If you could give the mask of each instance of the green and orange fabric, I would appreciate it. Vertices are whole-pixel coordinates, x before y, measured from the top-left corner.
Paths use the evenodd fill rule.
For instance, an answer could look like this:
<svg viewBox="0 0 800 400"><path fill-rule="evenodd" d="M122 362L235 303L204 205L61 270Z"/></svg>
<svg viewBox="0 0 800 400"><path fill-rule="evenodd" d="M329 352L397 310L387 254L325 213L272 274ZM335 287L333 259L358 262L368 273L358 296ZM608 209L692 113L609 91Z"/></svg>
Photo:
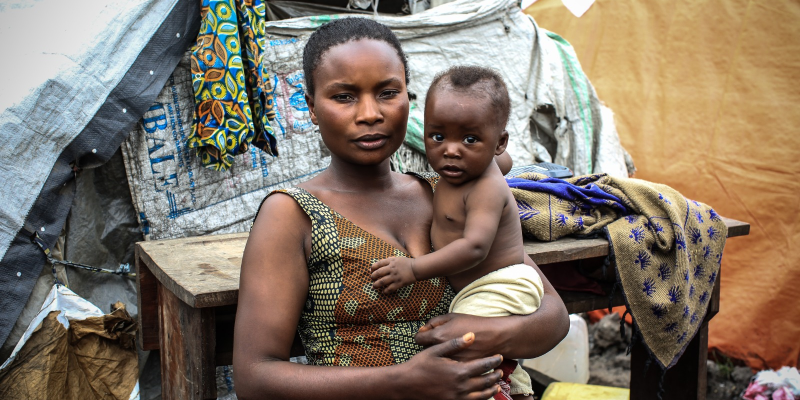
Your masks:
<svg viewBox="0 0 800 400"><path fill-rule="evenodd" d="M203 0L200 31L191 56L191 69L195 102L195 115L192 132L188 139L188 147L196 149L204 167L224 171L231 167L235 155L248 151L250 143L271 155L278 156L277 143L269 122L275 118L274 98L265 87L269 79L269 74L261 65L264 46L265 3L260 0Z"/></svg>

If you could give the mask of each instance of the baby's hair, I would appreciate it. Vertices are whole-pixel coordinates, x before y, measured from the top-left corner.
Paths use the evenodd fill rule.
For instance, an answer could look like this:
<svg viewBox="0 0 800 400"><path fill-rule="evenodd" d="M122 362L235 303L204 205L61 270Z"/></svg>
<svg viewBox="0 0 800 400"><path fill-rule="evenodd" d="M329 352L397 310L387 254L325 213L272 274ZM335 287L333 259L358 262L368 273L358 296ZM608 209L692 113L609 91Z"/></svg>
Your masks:
<svg viewBox="0 0 800 400"><path fill-rule="evenodd" d="M434 78L427 93L426 103L432 92L447 85L449 89L460 91L474 91L488 95L491 103L498 115L498 121L504 130L510 115L510 100L507 88L502 77L495 70L488 68L470 65L457 65L437 74ZM475 85L481 85L480 89Z"/></svg>
<svg viewBox="0 0 800 400"><path fill-rule="evenodd" d="M364 18L351 17L334 20L321 26L310 36L303 53L303 68L307 93L313 96L315 89L313 77L313 73L317 68L323 55L331 48L343 43L365 39L384 41L395 49L404 66L406 85L409 80L409 70L406 56L396 35L386 26L373 20Z"/></svg>

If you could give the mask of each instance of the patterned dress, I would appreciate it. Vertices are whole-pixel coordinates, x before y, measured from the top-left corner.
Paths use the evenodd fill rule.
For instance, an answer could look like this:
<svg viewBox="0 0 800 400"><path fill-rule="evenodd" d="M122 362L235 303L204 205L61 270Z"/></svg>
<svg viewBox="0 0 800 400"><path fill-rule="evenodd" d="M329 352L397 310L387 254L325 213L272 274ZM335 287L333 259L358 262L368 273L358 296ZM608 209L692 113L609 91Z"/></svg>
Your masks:
<svg viewBox="0 0 800 400"><path fill-rule="evenodd" d="M446 278L435 278L405 287L392 295L385 295L373 289L370 277L370 266L377 260L389 257L408 257L405 253L356 225L300 187L274 191L290 195L308 215L312 224L312 249L308 263L309 279L308 296L301 315L298 329L310 364L334 366L386 366L404 362L423 349L414 340L415 333L430 318L446 313L454 293ZM434 185L434 178L427 181Z"/></svg>

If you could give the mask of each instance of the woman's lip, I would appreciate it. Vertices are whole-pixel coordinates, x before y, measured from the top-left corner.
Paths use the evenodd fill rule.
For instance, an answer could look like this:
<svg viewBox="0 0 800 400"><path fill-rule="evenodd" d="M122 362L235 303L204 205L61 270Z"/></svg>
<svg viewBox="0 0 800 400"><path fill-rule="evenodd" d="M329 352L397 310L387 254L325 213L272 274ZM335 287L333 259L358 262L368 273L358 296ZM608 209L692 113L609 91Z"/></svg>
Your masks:
<svg viewBox="0 0 800 400"><path fill-rule="evenodd" d="M384 135L376 134L378 135L366 135L358 138L354 141L356 144L358 146L365 149L374 149L379 148L387 142L388 138Z"/></svg>

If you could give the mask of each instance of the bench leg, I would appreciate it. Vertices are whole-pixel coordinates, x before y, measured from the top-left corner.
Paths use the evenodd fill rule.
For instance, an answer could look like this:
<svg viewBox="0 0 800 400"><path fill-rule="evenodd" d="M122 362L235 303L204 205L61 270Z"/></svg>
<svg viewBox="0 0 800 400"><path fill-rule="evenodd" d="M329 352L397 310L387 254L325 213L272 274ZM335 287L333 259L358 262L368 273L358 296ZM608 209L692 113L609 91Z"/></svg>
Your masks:
<svg viewBox="0 0 800 400"><path fill-rule="evenodd" d="M216 399L215 364L215 317L214 310L210 308L195 309L191 307L179 299L162 285L158 286L161 367L162 381L162 398L166 400L177 399Z"/></svg>
<svg viewBox="0 0 800 400"><path fill-rule="evenodd" d="M137 298L139 331L138 340L142 350L159 350L159 328L158 305L158 287L162 286L150 270L145 261L138 257L138 248L137 246L136 271L136 276L138 288L138 294Z"/></svg>
<svg viewBox="0 0 800 400"><path fill-rule="evenodd" d="M669 369L664 377L663 385L664 391L661 400L706 400L706 372L708 328L705 322L688 346L676 365ZM649 353L642 343L638 343L632 348L631 361L631 400L648 400L657 398L661 370L654 360L645 373L645 366Z"/></svg>
<svg viewBox="0 0 800 400"><path fill-rule="evenodd" d="M669 369L664 377L662 400L706 400L707 389L708 323L719 312L720 294L720 280L718 276L709 304L709 308L700 328L675 366ZM647 350L640 341L632 348L631 361L631 400L656 399L661 371L654 360L645 374L645 364L649 355Z"/></svg>

